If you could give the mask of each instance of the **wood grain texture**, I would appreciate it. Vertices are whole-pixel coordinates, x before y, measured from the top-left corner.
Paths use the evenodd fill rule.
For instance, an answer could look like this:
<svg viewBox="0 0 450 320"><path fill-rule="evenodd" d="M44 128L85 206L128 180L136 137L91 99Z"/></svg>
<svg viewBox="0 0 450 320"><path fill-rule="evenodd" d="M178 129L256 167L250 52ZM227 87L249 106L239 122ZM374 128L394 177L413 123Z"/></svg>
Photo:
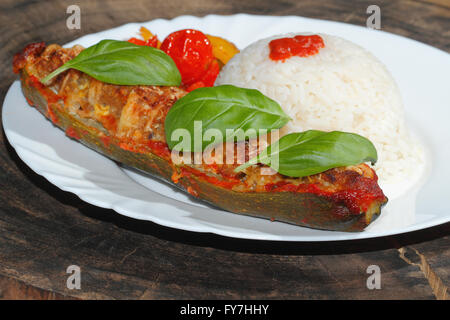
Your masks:
<svg viewBox="0 0 450 320"><path fill-rule="evenodd" d="M2 131L0 144L0 299L48 299L71 298L92 299L261 298L284 299L448 299L450 256L450 224L402 235L369 240L317 243L285 243L242 240L175 230L121 216L111 210L101 209L83 202L74 195L60 190L30 170L18 157L6 140ZM298 1L294 0L274 1L221 1L205 0L185 1L177 0L129 1L77 1L82 13L81 30L67 30L66 25L66 9L73 1L45 1L5 0L0 3L0 31L2 42L0 50L0 97L2 101L9 86L16 77L11 70L11 56L29 42L38 41L65 43L86 34L117 26L129 22L145 21L157 18L171 18L184 14L196 15L245 13L276 15L297 15L345 22L364 26L367 16L364 11L373 1ZM382 29L418 40L450 52L450 4L445 0L400 1L377 1L382 11ZM382 275L382 290L367 290L367 267L372 264L379 265ZM66 289L66 268L73 264L81 267L81 290Z"/></svg>

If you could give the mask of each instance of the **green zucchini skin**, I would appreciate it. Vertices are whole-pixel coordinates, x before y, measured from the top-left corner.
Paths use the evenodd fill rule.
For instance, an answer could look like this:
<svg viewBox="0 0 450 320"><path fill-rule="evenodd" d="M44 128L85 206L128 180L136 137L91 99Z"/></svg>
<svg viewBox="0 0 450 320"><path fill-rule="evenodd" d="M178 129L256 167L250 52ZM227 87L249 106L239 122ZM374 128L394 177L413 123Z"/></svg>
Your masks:
<svg viewBox="0 0 450 320"><path fill-rule="evenodd" d="M269 219L306 227L329 230L351 232L357 232L361 231L378 217L382 207L388 201L380 202L374 201L373 205L365 212L358 214L351 213L348 208L328 197L310 193L274 192L237 192L208 182L201 178L194 175L180 177L177 186L203 200L217 207L234 213ZM164 159L153 153L137 153L120 148L118 139L114 137L108 137L108 143L104 143L105 138L99 130L90 126L64 111L62 101L48 103L44 95L27 81L28 76L23 68L21 74L22 91L27 99L31 103L56 126L70 134L74 138L88 147L118 162L130 167L135 168L173 184L171 178L174 172L180 172L181 167L175 167ZM51 90L47 88L43 90Z"/></svg>

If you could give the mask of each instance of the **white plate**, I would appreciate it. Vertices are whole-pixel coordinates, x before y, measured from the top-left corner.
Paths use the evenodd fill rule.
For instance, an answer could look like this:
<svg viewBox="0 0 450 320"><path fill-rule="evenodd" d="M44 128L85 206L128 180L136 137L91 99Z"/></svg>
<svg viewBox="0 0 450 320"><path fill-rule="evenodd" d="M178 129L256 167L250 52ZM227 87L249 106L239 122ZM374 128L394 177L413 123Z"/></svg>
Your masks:
<svg viewBox="0 0 450 320"><path fill-rule="evenodd" d="M21 92L19 81L14 82L7 94L3 107L3 125L7 138L22 160L35 171L63 190L75 193L83 200L94 205L115 210L119 213L136 219L149 220L162 225L191 231L208 232L239 238L294 241L320 241L370 238L418 230L450 221L449 181L450 137L450 55L444 52L416 41L387 33L341 23L297 17L270 17L239 14L232 16L220 16L212 15L201 18L189 16L184 16L171 20L158 19L147 23L134 23L98 33L85 36L66 45L78 43L88 47L102 39L126 39L134 36L143 24L162 39L172 31L187 28L194 28L229 39L241 48L258 39L280 33L296 31L321 32L341 36L364 47L376 55L389 69L398 83L402 93L409 123L421 137L429 151L429 159L432 164L427 179L417 191L415 214L409 224L395 224L396 217L402 217L403 208L401 202L391 208L391 212L384 212L377 221L383 221L386 227L369 229L359 233L350 233L314 230L277 222L238 215L212 208L183 194L166 184L135 172L121 168L112 161L68 138L33 108L29 107ZM407 200L411 207L415 202Z"/></svg>

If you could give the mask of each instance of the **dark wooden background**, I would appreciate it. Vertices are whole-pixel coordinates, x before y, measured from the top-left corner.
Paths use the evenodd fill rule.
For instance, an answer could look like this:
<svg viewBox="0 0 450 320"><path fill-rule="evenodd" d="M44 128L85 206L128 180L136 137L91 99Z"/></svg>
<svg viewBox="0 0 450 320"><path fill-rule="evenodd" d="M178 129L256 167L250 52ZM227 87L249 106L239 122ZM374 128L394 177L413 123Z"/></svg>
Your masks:
<svg viewBox="0 0 450 320"><path fill-rule="evenodd" d="M402 235L369 240L319 243L285 243L261 241L249 241L181 231L123 217L113 211L99 208L83 202L74 195L60 190L30 170L20 159L6 140L1 129L0 149L0 298L9 299L27 298L40 299L80 298L84 299L237 298L302 299L448 299L450 278L450 224ZM83 35L131 22L145 21L157 18L171 18L184 14L193 15L247 13L271 15L297 15L345 22L364 26L367 18L366 9L369 4L380 5L382 29L421 41L450 52L450 0L353 1L239 0L227 1L207 0L97 1L93 0L47 1L1 0L0 5L0 102L16 77L11 70L11 56L29 42L38 41L65 43ZM81 30L67 30L66 25L66 7L75 3L81 7ZM81 290L66 289L66 268L73 264L81 266ZM381 290L367 290L367 267L374 264L381 268Z"/></svg>

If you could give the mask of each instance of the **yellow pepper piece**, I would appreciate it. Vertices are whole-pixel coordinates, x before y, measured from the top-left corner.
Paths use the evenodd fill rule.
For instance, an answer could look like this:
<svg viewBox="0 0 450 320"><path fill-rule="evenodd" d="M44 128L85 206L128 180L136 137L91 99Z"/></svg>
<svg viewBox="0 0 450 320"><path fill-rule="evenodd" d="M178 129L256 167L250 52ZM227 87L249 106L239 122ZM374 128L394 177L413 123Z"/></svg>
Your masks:
<svg viewBox="0 0 450 320"><path fill-rule="evenodd" d="M239 53L239 51L237 47L232 43L227 40L220 37L210 35L206 35L210 42L212 46L213 50L213 54L218 60L224 64L226 64L235 54Z"/></svg>
<svg viewBox="0 0 450 320"><path fill-rule="evenodd" d="M154 36L148 29L142 26L140 29L140 34L143 38L146 41L152 37Z"/></svg>

